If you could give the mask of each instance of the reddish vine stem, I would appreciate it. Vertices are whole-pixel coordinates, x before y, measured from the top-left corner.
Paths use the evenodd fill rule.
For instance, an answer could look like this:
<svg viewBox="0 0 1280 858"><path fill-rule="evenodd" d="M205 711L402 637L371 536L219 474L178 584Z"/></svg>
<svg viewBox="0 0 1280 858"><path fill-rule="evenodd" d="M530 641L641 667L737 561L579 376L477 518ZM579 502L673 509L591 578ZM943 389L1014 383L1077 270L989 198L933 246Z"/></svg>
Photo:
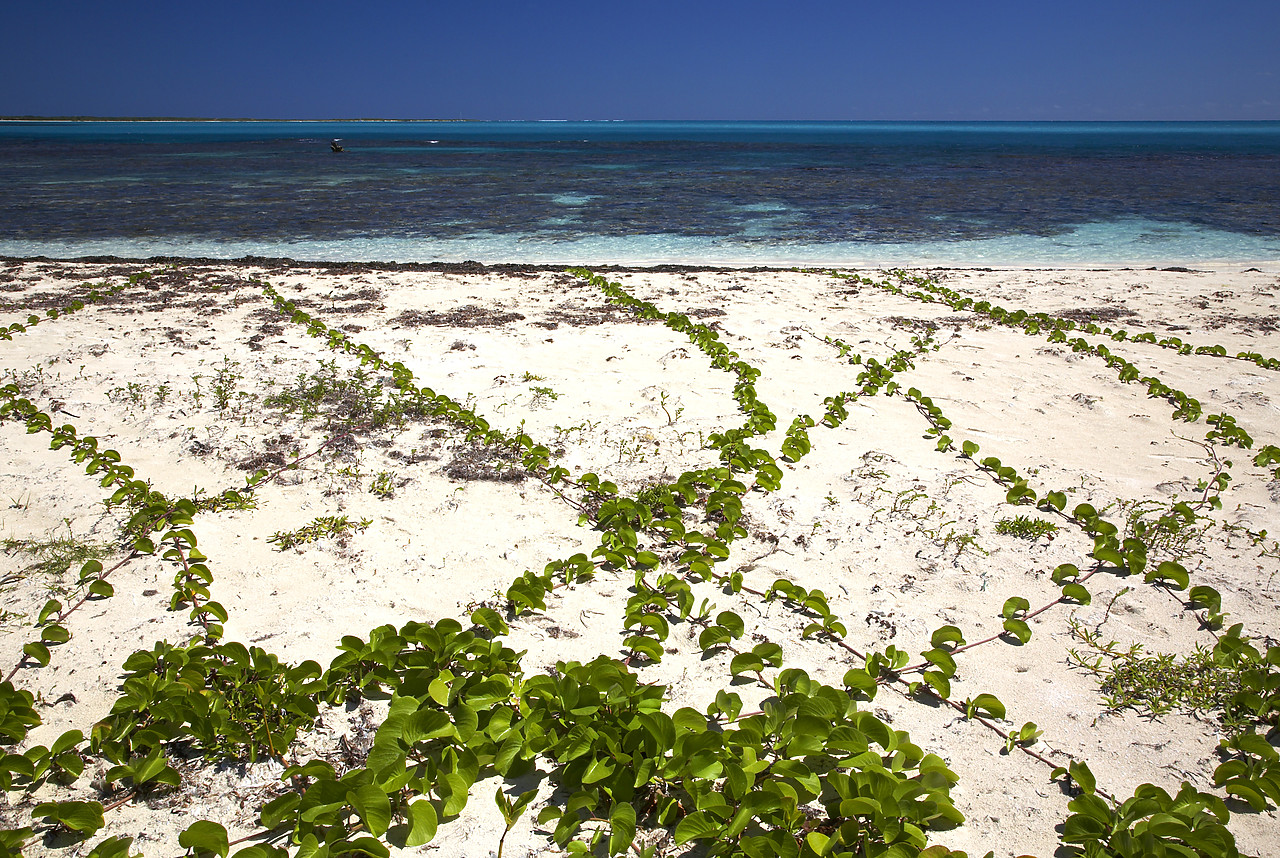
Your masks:
<svg viewBox="0 0 1280 858"><path fill-rule="evenodd" d="M115 810L125 805L137 796L137 788L128 791L124 796L108 805L104 806L103 810L104 814Z"/></svg>

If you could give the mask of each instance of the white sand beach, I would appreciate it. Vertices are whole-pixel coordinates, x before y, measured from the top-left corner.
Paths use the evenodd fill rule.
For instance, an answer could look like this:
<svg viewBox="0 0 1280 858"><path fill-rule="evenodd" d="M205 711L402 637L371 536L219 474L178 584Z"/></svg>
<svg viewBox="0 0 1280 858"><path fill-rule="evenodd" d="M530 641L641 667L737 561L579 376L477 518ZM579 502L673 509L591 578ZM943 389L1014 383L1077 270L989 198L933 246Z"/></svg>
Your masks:
<svg viewBox="0 0 1280 858"><path fill-rule="evenodd" d="M1006 711L982 724L918 688L921 670L888 677L863 708L947 763L963 825L928 833L929 841L974 855L1054 855L1072 796L1052 768L1084 761L1105 793L1123 800L1147 782L1175 794L1183 783L1215 795L1222 713L1109 706L1098 675L1079 665L1112 641L1117 652L1193 657L1238 622L1259 647L1280 637L1280 476L1254 456L1280 441L1280 370L1236 355L1280 358L1280 264L1171 270L912 270L975 301L1126 331L1123 339L1076 329L1058 343L982 314L820 272L736 268L599 270L632 296L710 327L739 360L759 371L754 393L776 418L776 429L749 440L776 458L781 486L769 491L741 472L741 530L715 574L741 573L741 591L690 575L670 542L639 528L639 546L659 556L646 581L667 573L687 580L695 597L744 620L737 652L770 642L814 681L840 689L863 655L893 647L917 666L938 628L954 625L974 648L955 653L949 700L995 695ZM699 646L706 624L657 608L669 628L656 663L624 645L637 570L598 564L592 577L552 591L543 610L509 613L506 594L515 579L602 544L589 519L601 500L563 482L556 492L513 455L428 414L371 417L395 391L390 372L330 346L329 329L412 371L415 384L452 398L507 435L526 434L575 479L592 472L629 498L720 461L711 436L743 425L733 374L716 367L688 336L609 301L599 288L566 272L538 268L323 266L277 263L34 262L0 262L0 326L44 318L0 343L0 379L41 412L118 452L121 462L168 499L214 497L262 469L272 474L240 509L202 510L189 525L213 575L208 592L226 609L225 639L327 668L347 635L366 639L376 626L468 618L480 606L502 615L526 678L560 672L557 662L624 658L641 682L665 686L663 711L706 710L720 690L740 694L745 714L762 708L780 669L732 675L733 651ZM115 490L13 416L0 421L0 664L16 688L32 692L41 723L12 752L93 727L110 713L130 654L202 635L187 606L171 609L177 565L158 553L133 557L110 574L113 596L88 600L64 621L71 639L51 647L47 667L22 656L50 597L72 605L81 563L96 547L106 568L128 557L121 528L133 512L103 503ZM85 744L86 773L68 787L50 781L0 809L0 828L34 827L26 854L83 855L106 835L133 837L134 854L180 855L179 832L201 818L223 825L233 840L256 835L261 806L289 789L281 761L218 762L170 749L180 785L133 796ZM1181 502L1194 514L1177 532L1146 530L1147 569L1172 562L1221 596L1220 628L1180 590L1094 560L1095 541L1070 514L1085 503L1133 539ZM327 705L283 755L284 765L322 757L340 770L362 765L389 702ZM428 846L392 850L394 854L496 855L505 825L492 796L504 779L488 773ZM561 854L537 814L559 797L553 779L521 778L539 794L504 839L504 856ZM79 844L31 819L36 803L69 798L109 806L103 829ZM1259 812L1232 800L1229 827L1242 854L1280 855L1276 803ZM860 388L859 374L901 350L912 354L893 390L849 400L838 426L823 425L829 397ZM803 635L815 613L765 593L779 578L824 595L843 635ZM1036 498L1060 491L1065 512L1010 502L989 456L1014 469ZM663 855L698 854L697 841L675 846L672 825L641 821L636 841ZM1198 421L1174 420L1169 399L1148 395L1150 376L1201 404ZM1067 563L1088 574L1089 605L1064 599L1051 573ZM1026 643L1002 632L1006 601L1019 596L1033 612ZM349 529L284 548L279 535L344 516ZM264 282L328 329L318 337L274 307ZM804 456L782 455L788 429L800 414L813 417ZM1206 436L1219 413L1252 437L1250 449ZM1070 345L1077 336L1138 368L1127 382L1103 356ZM950 422L943 451L912 388ZM122 288L81 309L49 317L102 283ZM1030 722L1043 734L1010 751L1001 735ZM883 270L845 273L915 290ZM690 526L717 527L693 505L683 508Z"/></svg>

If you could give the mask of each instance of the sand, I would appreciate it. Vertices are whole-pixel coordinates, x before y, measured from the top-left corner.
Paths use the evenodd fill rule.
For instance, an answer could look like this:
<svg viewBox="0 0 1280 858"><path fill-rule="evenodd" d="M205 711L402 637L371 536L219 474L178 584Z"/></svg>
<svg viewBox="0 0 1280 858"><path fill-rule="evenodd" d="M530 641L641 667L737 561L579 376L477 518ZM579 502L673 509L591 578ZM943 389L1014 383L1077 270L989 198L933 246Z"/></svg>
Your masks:
<svg viewBox="0 0 1280 858"><path fill-rule="evenodd" d="M311 314L414 371L419 383L466 403L502 431L525 431L575 475L593 471L628 493L717 461L706 437L740 423L731 375L715 368L685 336L608 304L598 289L560 271L532 268L434 270L274 263L70 263L11 261L0 265L0 325L82 296L89 281L121 285L132 272L154 272L101 302L0 341L0 373L38 407L116 450L139 477L172 498L241 487L253 470L304 460L256 490L256 508L199 514L192 527L215 575L211 592L227 608L226 638L262 647L286 661L330 663L342 638L387 623L463 618L478 604L497 605L515 577L600 543L573 505L432 419L331 440L322 416L305 419L269 403L317 372L347 378L360 364L277 313L256 281L268 282ZM1241 449L1202 443L1209 426L1172 420L1170 404L1124 382L1100 359L981 318L825 274L758 269L608 271L632 295L713 326L727 345L762 372L755 389L779 421L761 443L775 455L794 416L822 417L825 397L855 388L858 371L824 337L881 360L928 330L938 343L897 380L931 398L952 422L951 438L974 441L1033 481L1114 518L1197 498L1215 457L1233 462L1221 506L1166 555L1221 593L1228 619L1256 637L1280 637L1280 480ZM1004 600L1021 594L1036 608L1058 596L1048 572L1067 562L1089 569L1093 540L1063 518L1004 503L1006 489L959 451L939 452L920 411L904 397L881 394L852 403L842 426L810 428L811 453L783 469L782 488L743 496L746 531L722 566L761 592L781 576L825 594L858 653L894 646L918 660L934 628L953 623L971 642L1000 633ZM1176 593L1104 572L1091 579L1091 605L1060 604L1036 618L1025 646L1000 639L960 654L951 699L994 693L1007 705L1006 730L1033 721L1044 733L1031 749L1055 764L1085 760L1106 792L1125 798L1141 783L1211 790L1221 731L1213 713L1147 713L1106 707L1096 676L1071 664L1070 651L1090 653L1080 634L1182 656L1216 641ZM1280 265L1199 270L944 270L928 272L939 284L994 303L1239 350L1280 357ZM981 724L888 686L866 705L959 775L952 796L967 823L931 840L973 854L1052 855L1069 799L1044 762L1014 749ZM104 506L105 489L40 434L13 420L0 422L0 580L4 580L0 664L15 665L42 603L74 581L76 571L37 571L33 544L70 539L108 547L106 564L119 560L121 510ZM137 557L112 574L115 596L85 603L47 667L23 666L13 682L37 695L41 720L27 745L91 726L110 712L129 653L194 635L185 610L169 611L174 567L158 557ZM135 853L178 854L177 833L201 817L222 823L234 838L252 834L257 808L281 789L279 764L216 765L184 760L178 789L110 811L104 831L84 844L38 838L26 854L81 855L104 834L133 836ZM622 656L630 573L602 569L594 579L555 592L545 609L511 619L508 641L534 676L562 661ZM1205 415L1227 410L1260 446L1280 442L1280 373L1244 361L1089 336L1203 403ZM860 659L829 641L800 638L810 618L777 601L697 583L695 593L743 616L748 637L780 643L788 665L835 686ZM667 685L667 709L704 708L730 683L729 654L702 656L694 624L675 622L661 664L633 664L643 680ZM439 831L429 850L440 856L493 854L503 829L490 779L477 784L465 811ZM288 756L336 758L367 741L386 707L330 708ZM112 802L96 759L76 785L8 795L0 823L25 826L34 801L70 797ZM1233 804L1232 831L1247 854L1280 854L1276 813ZM546 786L506 839L504 855L558 853L534 818L551 794ZM366 528L281 550L272 537L323 516L345 516ZM1018 514L1059 523L1054 538L1022 539L995 529ZM767 693L749 682L731 686L753 710ZM659 836L660 854L683 854Z"/></svg>

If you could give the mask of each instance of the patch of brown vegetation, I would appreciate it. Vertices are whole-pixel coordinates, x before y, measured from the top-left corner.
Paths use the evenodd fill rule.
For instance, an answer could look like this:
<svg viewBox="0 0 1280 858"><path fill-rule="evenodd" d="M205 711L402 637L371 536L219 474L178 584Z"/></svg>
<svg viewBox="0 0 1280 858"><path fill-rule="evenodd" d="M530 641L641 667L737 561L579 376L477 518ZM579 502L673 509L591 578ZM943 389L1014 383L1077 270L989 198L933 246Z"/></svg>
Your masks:
<svg viewBox="0 0 1280 858"><path fill-rule="evenodd" d="M407 310L390 320L392 327L416 327L429 326L456 327L495 327L526 319L523 314L511 312L504 313L491 310L475 305L465 305L444 313L419 310Z"/></svg>
<svg viewBox="0 0 1280 858"><path fill-rule="evenodd" d="M1136 312L1123 307L1093 307L1054 311L1050 314L1080 323L1086 323L1092 321L1107 322L1136 317Z"/></svg>
<svg viewBox="0 0 1280 858"><path fill-rule="evenodd" d="M443 469L443 473L452 480L463 481L480 480L494 482L523 482L527 475L521 466L519 457L514 450L496 449L479 445L469 445L455 448L452 459Z"/></svg>

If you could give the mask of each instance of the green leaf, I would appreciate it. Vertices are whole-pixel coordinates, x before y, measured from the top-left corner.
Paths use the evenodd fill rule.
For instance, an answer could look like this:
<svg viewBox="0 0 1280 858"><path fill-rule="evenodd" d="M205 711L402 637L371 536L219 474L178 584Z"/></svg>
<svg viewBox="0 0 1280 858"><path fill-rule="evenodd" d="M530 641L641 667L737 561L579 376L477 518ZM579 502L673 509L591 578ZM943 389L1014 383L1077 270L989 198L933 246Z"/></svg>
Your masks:
<svg viewBox="0 0 1280 858"><path fill-rule="evenodd" d="M658 640L665 640L669 635L669 622L660 614L652 612L642 615L639 619L639 625L643 628L651 629Z"/></svg>
<svg viewBox="0 0 1280 858"><path fill-rule="evenodd" d="M379 840L370 836L360 836L353 839L338 841L329 844L329 854L334 856L341 855L363 855L372 858L389 858L390 850Z"/></svg>
<svg viewBox="0 0 1280 858"><path fill-rule="evenodd" d="M846 672L842 680L844 685L857 695L861 695L869 700L874 699L878 691L878 685L874 677L862 670L854 668Z"/></svg>
<svg viewBox="0 0 1280 858"><path fill-rule="evenodd" d="M32 816L42 818L48 822L58 824L72 831L78 831L89 837L103 827L103 807L99 802L71 801L47 802L39 804L32 810Z"/></svg>
<svg viewBox="0 0 1280 858"><path fill-rule="evenodd" d="M1231 782L1222 787L1225 792L1247 802L1252 810L1256 812L1266 811L1268 803L1265 796L1253 783L1243 780Z"/></svg>
<svg viewBox="0 0 1280 858"><path fill-rule="evenodd" d="M134 837L110 836L97 843L85 858L130 858L130 847L133 841Z"/></svg>
<svg viewBox="0 0 1280 858"><path fill-rule="evenodd" d="M348 794L348 800L358 813L366 828L372 835L380 837L389 828L392 816L391 806L387 793L375 785L367 784Z"/></svg>
<svg viewBox="0 0 1280 858"><path fill-rule="evenodd" d="M1181 590L1186 589L1189 584L1189 574L1183 566L1173 561L1164 561L1154 570L1147 573L1145 580L1149 583L1155 581L1172 583L1173 589Z"/></svg>
<svg viewBox="0 0 1280 858"><path fill-rule="evenodd" d="M450 736L454 734L454 727L447 713L432 709L423 708L415 711L406 718L403 724L403 730L401 737L405 742L411 745L424 740Z"/></svg>
<svg viewBox="0 0 1280 858"><path fill-rule="evenodd" d="M699 839L712 839L718 837L724 825L704 811L695 811L684 818L676 827L674 844L678 846L690 840Z"/></svg>
<svg viewBox="0 0 1280 858"><path fill-rule="evenodd" d="M180 846L194 851L197 856L212 854L220 856L226 856L229 850L229 840L227 830L220 824L206 820L199 820L191 825L181 832L178 839Z"/></svg>
<svg viewBox="0 0 1280 858"><path fill-rule="evenodd" d="M1083 605L1089 605L1091 601L1091 596L1088 590L1082 585L1078 583L1073 582L1065 584L1062 588L1062 593L1064 597L1071 598Z"/></svg>
<svg viewBox="0 0 1280 858"><path fill-rule="evenodd" d="M698 640L699 649L704 651L730 643L732 638L728 630L721 626L714 625L706 627L700 634Z"/></svg>
<svg viewBox="0 0 1280 858"><path fill-rule="evenodd" d="M1007 619L1012 618L1017 614L1027 611L1030 607L1028 600L1022 597L1015 596L1007 599L1002 608L1001 615Z"/></svg>
<svg viewBox="0 0 1280 858"><path fill-rule="evenodd" d="M437 677L428 684L428 696L440 706L448 706L451 690L449 684L439 677Z"/></svg>
<svg viewBox="0 0 1280 858"><path fill-rule="evenodd" d="M997 719L1004 719L1006 711L1002 702L993 695L984 692L966 703L966 708L972 718L972 713L981 713Z"/></svg>
<svg viewBox="0 0 1280 858"><path fill-rule="evenodd" d="M22 652L35 661L42 667L46 666L50 663L51 655L49 648L45 644L38 642L26 643L22 648Z"/></svg>
<svg viewBox="0 0 1280 858"><path fill-rule="evenodd" d="M1051 572L1051 579L1054 584L1060 585L1069 579L1079 576L1079 568L1073 564L1067 563L1058 566Z"/></svg>
<svg viewBox="0 0 1280 858"><path fill-rule="evenodd" d="M698 734L706 732L708 728L707 717L702 713L690 707L682 707L673 714L671 721L675 730L682 733L686 732Z"/></svg>
<svg viewBox="0 0 1280 858"><path fill-rule="evenodd" d="M1024 644L1028 642L1032 635L1031 629L1027 623L1020 619L1006 619L1003 624L1004 631L1012 635L1018 639L1020 643Z"/></svg>
<svg viewBox="0 0 1280 858"><path fill-rule="evenodd" d="M925 670L922 675L925 682L936 691L937 694L944 699L950 697L950 683L947 674L936 670Z"/></svg>
<svg viewBox="0 0 1280 858"><path fill-rule="evenodd" d="M294 792L288 792L265 804L260 812L260 821L264 828L270 830L278 826L288 817L295 812L301 801L301 794Z"/></svg>
<svg viewBox="0 0 1280 858"><path fill-rule="evenodd" d="M956 673L956 663L950 652L942 648L935 648L927 651L922 654L925 659L939 668L945 676L950 677Z"/></svg>
<svg viewBox="0 0 1280 858"><path fill-rule="evenodd" d="M615 765L611 760L602 757L598 757L591 760L583 774L581 780L584 785L588 785L604 779L610 776L615 771Z"/></svg>
<svg viewBox="0 0 1280 858"><path fill-rule="evenodd" d="M643 550L638 552L635 557L635 561L638 566L650 569L657 567L661 561L660 557L652 551Z"/></svg>
<svg viewBox="0 0 1280 858"><path fill-rule="evenodd" d="M1191 588L1188 598L1192 605L1199 608L1204 608L1212 612L1219 612L1221 608L1221 597L1217 590L1211 587L1202 585Z"/></svg>
<svg viewBox="0 0 1280 858"><path fill-rule="evenodd" d="M733 638L738 638L743 635L745 628L745 623L739 615L731 611L721 611L716 618L716 624L726 629Z"/></svg>
<svg viewBox="0 0 1280 858"><path fill-rule="evenodd" d="M732 659L730 667L731 673L735 676L745 673L754 672L761 672L764 668L764 662L759 656L752 652L738 654Z"/></svg>
<svg viewBox="0 0 1280 858"><path fill-rule="evenodd" d="M168 765L164 752L160 747L156 747L144 758L134 760L131 764L131 771L129 775L136 786L152 782L177 786L181 781L176 771Z"/></svg>
<svg viewBox="0 0 1280 858"><path fill-rule="evenodd" d="M220 602L214 601L209 601L200 606L200 613L208 615L212 617L219 623L223 623L227 622L229 615L226 609Z"/></svg>
<svg viewBox="0 0 1280 858"><path fill-rule="evenodd" d="M1025 500L1034 500L1036 496L1034 491L1027 486L1025 482L1019 482L1006 493L1006 502L1014 505L1022 503Z"/></svg>
<svg viewBox="0 0 1280 858"><path fill-rule="evenodd" d="M1084 793L1091 796L1096 790L1096 779L1085 763L1073 761L1068 765L1068 773L1071 778Z"/></svg>
<svg viewBox="0 0 1280 858"><path fill-rule="evenodd" d="M636 812L634 806L629 803L619 802L614 808L610 818L611 830L609 842L609 853L614 855L626 852L634 839L636 831Z"/></svg>
<svg viewBox="0 0 1280 858"><path fill-rule="evenodd" d="M954 644L957 646L964 646L965 640L959 628L953 625L945 625L934 631L931 636L931 645L935 648L942 648L949 644Z"/></svg>
<svg viewBox="0 0 1280 858"><path fill-rule="evenodd" d="M1019 744L1032 744L1044 732L1039 730L1034 722L1026 722L1019 730L1012 734L1012 738Z"/></svg>
<svg viewBox="0 0 1280 858"><path fill-rule="evenodd" d="M83 733L79 730L71 730L62 734L50 747L50 754L56 756L81 744L84 740Z"/></svg>
<svg viewBox="0 0 1280 858"><path fill-rule="evenodd" d="M434 838L438 825L438 820L435 808L430 801L421 800L409 804L407 811L407 820L410 830L405 842L406 847L420 846L427 844Z"/></svg>
<svg viewBox="0 0 1280 858"><path fill-rule="evenodd" d="M62 611L62 603L56 599L49 599L42 608L38 616L37 625L42 625L48 621L49 617Z"/></svg>
<svg viewBox="0 0 1280 858"><path fill-rule="evenodd" d="M537 796L538 789L536 787L519 795L511 808L512 819L517 820Z"/></svg>
<svg viewBox="0 0 1280 858"><path fill-rule="evenodd" d="M470 786L466 779L456 772L451 772L443 775L437 783L435 792L443 798L442 811L445 817L453 817L458 815L466 806L468 799L468 793Z"/></svg>
<svg viewBox="0 0 1280 858"><path fill-rule="evenodd" d="M1125 569L1125 562L1124 557L1119 550L1109 547L1102 547L1094 549L1092 556L1099 561L1121 569Z"/></svg>
<svg viewBox="0 0 1280 858"><path fill-rule="evenodd" d="M509 630L508 626L498 613L491 608L481 607L474 611L471 616L472 623L487 630L495 636L502 636L508 634Z"/></svg>
<svg viewBox="0 0 1280 858"><path fill-rule="evenodd" d="M771 642L766 642L757 645L752 648L752 654L757 656L770 666L775 667L780 667L783 661L781 646Z"/></svg>
<svg viewBox="0 0 1280 858"><path fill-rule="evenodd" d="M65 627L56 624L43 627L41 631L41 638L44 643L59 644L67 642L70 638L70 634Z"/></svg>
<svg viewBox="0 0 1280 858"><path fill-rule="evenodd" d="M495 770L501 775L505 777L518 767L522 758L521 753L524 747L524 738L516 732L506 737L495 753L493 764Z"/></svg>
<svg viewBox="0 0 1280 858"><path fill-rule="evenodd" d="M652 638L641 635L634 635L624 640L624 646L630 649L636 654L641 655L654 662L660 662L663 654L663 649L660 642Z"/></svg>

